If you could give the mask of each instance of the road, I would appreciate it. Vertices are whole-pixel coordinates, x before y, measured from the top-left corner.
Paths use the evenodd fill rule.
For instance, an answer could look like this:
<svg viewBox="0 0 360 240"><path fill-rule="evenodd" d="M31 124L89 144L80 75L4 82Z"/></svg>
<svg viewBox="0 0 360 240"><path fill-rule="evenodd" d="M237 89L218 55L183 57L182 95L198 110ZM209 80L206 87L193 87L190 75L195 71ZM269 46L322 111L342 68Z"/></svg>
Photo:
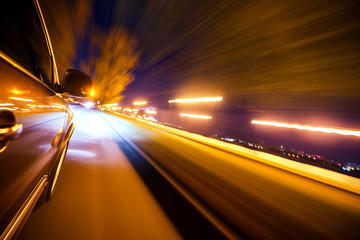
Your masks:
<svg viewBox="0 0 360 240"><path fill-rule="evenodd" d="M323 172L313 167L311 171L324 173L324 177L314 177L313 173L303 175L302 164L297 170L264 160L231 151L216 143L208 144L199 138L170 129L144 123L128 118L74 106L76 129L73 135L54 197L51 201L34 210L18 239L214 239L233 238L256 239L358 239L360 226L360 180L336 173ZM331 177L331 181L327 179L327 175Z"/></svg>

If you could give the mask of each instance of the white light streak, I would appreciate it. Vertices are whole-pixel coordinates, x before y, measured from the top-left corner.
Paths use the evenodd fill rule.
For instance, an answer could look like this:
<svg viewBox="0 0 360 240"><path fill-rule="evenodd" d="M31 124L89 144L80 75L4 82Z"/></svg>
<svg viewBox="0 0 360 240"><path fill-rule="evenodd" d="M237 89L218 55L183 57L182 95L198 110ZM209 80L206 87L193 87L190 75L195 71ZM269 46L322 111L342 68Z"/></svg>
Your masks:
<svg viewBox="0 0 360 240"><path fill-rule="evenodd" d="M200 119L212 119L212 116L200 115L192 114L180 113L180 116L183 117L197 118Z"/></svg>
<svg viewBox="0 0 360 240"><path fill-rule="evenodd" d="M155 114L158 112L154 110L146 110L145 112L149 114Z"/></svg>
<svg viewBox="0 0 360 240"><path fill-rule="evenodd" d="M142 106L147 104L147 101L136 101L132 103L137 106Z"/></svg>
<svg viewBox="0 0 360 240"><path fill-rule="evenodd" d="M192 103L209 102L217 102L222 100L224 98L220 97L206 97L202 98L194 98L178 99L170 100L167 102L172 103Z"/></svg>
<svg viewBox="0 0 360 240"><path fill-rule="evenodd" d="M353 136L360 137L360 131L354 130L337 129L333 128L316 127L310 126L304 126L296 124L281 123L279 122L264 121L252 120L251 123L254 124L272 126L278 127L289 128L295 129L312 131L317 132L330 133L334 133L342 135L349 135Z"/></svg>
<svg viewBox="0 0 360 240"><path fill-rule="evenodd" d="M30 99L21 98L13 97L8 97L11 99L21 101L30 102L34 102L34 100Z"/></svg>

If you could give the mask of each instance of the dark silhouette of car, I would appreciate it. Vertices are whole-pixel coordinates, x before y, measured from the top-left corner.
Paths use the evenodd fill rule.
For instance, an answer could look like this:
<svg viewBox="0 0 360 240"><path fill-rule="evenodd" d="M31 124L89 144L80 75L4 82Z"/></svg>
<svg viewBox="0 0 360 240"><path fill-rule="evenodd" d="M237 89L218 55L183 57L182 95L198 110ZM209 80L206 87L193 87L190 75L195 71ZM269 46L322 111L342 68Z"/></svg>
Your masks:
<svg viewBox="0 0 360 240"><path fill-rule="evenodd" d="M53 194L68 147L70 138L74 129L73 114L69 106L57 91L67 91L66 87L60 85L56 63L50 39L38 1L7 1L3 3L0 9L0 130L0 239L11 239L16 237L36 203L48 201ZM86 75L75 70L70 70L65 76L64 82L72 88L69 92L82 90L87 87L78 83L73 86L69 78L76 82L77 75L88 79ZM91 84L89 78L86 83Z"/></svg>

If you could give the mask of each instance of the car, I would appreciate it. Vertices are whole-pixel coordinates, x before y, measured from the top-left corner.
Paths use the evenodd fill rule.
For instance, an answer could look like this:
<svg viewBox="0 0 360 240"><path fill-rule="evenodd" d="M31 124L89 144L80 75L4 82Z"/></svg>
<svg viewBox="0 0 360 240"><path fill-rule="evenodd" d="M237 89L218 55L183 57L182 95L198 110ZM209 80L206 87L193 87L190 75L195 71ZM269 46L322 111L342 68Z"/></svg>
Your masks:
<svg viewBox="0 0 360 240"><path fill-rule="evenodd" d="M1 6L0 13L0 143L0 239L10 239L15 238L36 204L48 201L54 193L61 169L69 144L70 138L74 130L73 115L70 107L61 96L65 91L76 96L76 92L83 92L91 87L91 79L85 74L72 69L63 74L64 78L62 82L66 82L67 86L61 85L53 50L48 31L38 1L8 1ZM79 83L71 85L72 81Z"/></svg>

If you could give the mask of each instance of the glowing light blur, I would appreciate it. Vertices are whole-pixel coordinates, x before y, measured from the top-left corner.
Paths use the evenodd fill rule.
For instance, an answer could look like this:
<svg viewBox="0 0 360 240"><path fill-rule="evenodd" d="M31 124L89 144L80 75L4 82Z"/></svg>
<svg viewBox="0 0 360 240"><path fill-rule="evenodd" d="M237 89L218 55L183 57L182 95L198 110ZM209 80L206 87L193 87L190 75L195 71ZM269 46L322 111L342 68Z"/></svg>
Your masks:
<svg viewBox="0 0 360 240"><path fill-rule="evenodd" d="M95 94L95 90L93 88L90 93L90 96L94 96Z"/></svg>
<svg viewBox="0 0 360 240"><path fill-rule="evenodd" d="M4 107L0 107L0 110L5 110L14 111L18 109L16 108Z"/></svg>
<svg viewBox="0 0 360 240"><path fill-rule="evenodd" d="M132 103L135 105L138 106L143 106L147 104L147 101L136 101Z"/></svg>
<svg viewBox="0 0 360 240"><path fill-rule="evenodd" d="M8 97L11 99L21 101L30 102L34 102L34 100L32 99L21 98L13 97Z"/></svg>
<svg viewBox="0 0 360 240"><path fill-rule="evenodd" d="M212 116L201 115L189 114L184 113L180 113L180 116L183 117L187 117L201 119L212 119Z"/></svg>
<svg viewBox="0 0 360 240"><path fill-rule="evenodd" d="M23 91L15 89L14 90L10 92L14 93L18 95L25 94L27 94L31 92L27 90L25 91Z"/></svg>
<svg viewBox="0 0 360 240"><path fill-rule="evenodd" d="M146 110L145 112L148 114L155 114L158 112L154 110Z"/></svg>
<svg viewBox="0 0 360 240"><path fill-rule="evenodd" d="M194 98L178 99L170 100L167 102L172 103L193 103L210 102L215 102L222 101L223 98L221 97L205 97L201 98Z"/></svg>
<svg viewBox="0 0 360 240"><path fill-rule="evenodd" d="M353 130L349 130L330 128L318 127L308 126L304 126L296 124L281 123L279 122L264 121L252 120L251 123L254 124L271 126L289 128L303 130L313 131L327 133L334 133L342 135L349 135L353 136L360 137L360 131Z"/></svg>
<svg viewBox="0 0 360 240"><path fill-rule="evenodd" d="M118 103L114 103L110 104L106 104L102 106L108 107L111 107L118 106Z"/></svg>
<svg viewBox="0 0 360 240"><path fill-rule="evenodd" d="M87 108L91 108L96 104L94 103L89 101L87 102L83 105Z"/></svg>

